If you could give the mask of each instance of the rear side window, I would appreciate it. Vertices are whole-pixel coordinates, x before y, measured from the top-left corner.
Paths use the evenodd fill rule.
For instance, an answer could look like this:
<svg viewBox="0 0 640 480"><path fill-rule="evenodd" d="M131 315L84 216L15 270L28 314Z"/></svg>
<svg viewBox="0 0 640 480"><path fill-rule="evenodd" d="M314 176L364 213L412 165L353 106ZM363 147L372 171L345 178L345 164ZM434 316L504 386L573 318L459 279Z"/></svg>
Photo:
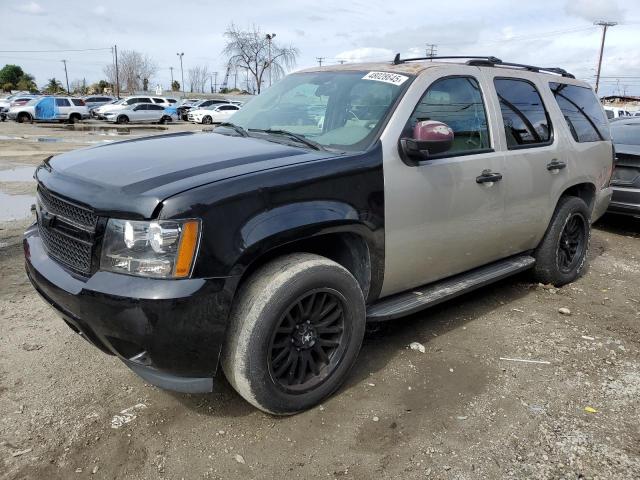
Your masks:
<svg viewBox="0 0 640 480"><path fill-rule="evenodd" d="M85 104L85 102L83 100L79 99L71 99L72 103L76 106L84 106Z"/></svg>
<svg viewBox="0 0 640 480"><path fill-rule="evenodd" d="M55 101L56 105L58 106L67 107L65 106L70 106L70 103L68 99L64 98L56 98Z"/></svg>
<svg viewBox="0 0 640 480"><path fill-rule="evenodd" d="M508 149L541 146L549 143L551 139L551 122L540 95L535 86L526 80L515 79L495 78L494 83L499 100L504 126Z"/></svg>
<svg viewBox="0 0 640 480"><path fill-rule="evenodd" d="M589 88L559 83L550 83L549 85L568 126L575 141L580 142L591 142L603 140L609 138L608 126L608 122L598 101L595 95Z"/></svg>
<svg viewBox="0 0 640 480"><path fill-rule="evenodd" d="M164 110L165 108L163 106L159 105L155 105L151 104L153 105L147 105L147 109L150 110Z"/></svg>
<svg viewBox="0 0 640 480"><path fill-rule="evenodd" d="M431 84L417 105L405 128L405 135L410 137L417 122L427 120L435 120L446 124L454 131L454 141L449 151L445 152L443 156L471 153L475 151L482 151L490 148L490 142L487 121L484 104L480 88L476 79L472 77L448 77L436 81Z"/></svg>

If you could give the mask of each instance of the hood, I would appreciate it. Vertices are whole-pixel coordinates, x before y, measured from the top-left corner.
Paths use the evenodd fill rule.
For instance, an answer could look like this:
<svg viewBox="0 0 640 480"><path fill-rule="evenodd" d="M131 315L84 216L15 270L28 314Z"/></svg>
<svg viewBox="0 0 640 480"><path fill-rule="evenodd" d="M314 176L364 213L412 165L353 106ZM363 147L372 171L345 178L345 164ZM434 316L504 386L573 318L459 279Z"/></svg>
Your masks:
<svg viewBox="0 0 640 480"><path fill-rule="evenodd" d="M52 158L36 169L36 178L48 189L62 196L90 206L100 215L128 218L151 218L159 204L166 198L195 187L229 178L299 163L335 156L332 152L314 151L250 137L230 136L212 132L204 133L185 132L181 133L142 138L68 152Z"/></svg>

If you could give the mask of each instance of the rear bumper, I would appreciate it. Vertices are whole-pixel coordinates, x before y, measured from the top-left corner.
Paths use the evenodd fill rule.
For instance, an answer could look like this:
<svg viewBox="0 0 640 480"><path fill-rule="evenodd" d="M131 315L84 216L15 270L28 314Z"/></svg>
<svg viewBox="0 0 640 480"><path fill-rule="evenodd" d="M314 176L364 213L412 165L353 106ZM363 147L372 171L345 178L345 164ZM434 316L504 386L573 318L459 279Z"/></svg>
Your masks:
<svg viewBox="0 0 640 480"><path fill-rule="evenodd" d="M106 353L117 355L128 366L147 381L162 388L191 393L211 391L223 343L232 296L233 279L203 279L163 280L142 278L99 271L89 278L80 277L70 272L48 256L41 241L37 227L33 226L25 232L24 245L27 275L38 293L47 301L72 329Z"/></svg>
<svg viewBox="0 0 640 480"><path fill-rule="evenodd" d="M592 213L591 221L594 222L598 220L607 210L611 201L613 193L613 189L610 187L606 187L597 192Z"/></svg>
<svg viewBox="0 0 640 480"><path fill-rule="evenodd" d="M622 214L640 217L640 188L613 187L613 196L608 211L614 213Z"/></svg>

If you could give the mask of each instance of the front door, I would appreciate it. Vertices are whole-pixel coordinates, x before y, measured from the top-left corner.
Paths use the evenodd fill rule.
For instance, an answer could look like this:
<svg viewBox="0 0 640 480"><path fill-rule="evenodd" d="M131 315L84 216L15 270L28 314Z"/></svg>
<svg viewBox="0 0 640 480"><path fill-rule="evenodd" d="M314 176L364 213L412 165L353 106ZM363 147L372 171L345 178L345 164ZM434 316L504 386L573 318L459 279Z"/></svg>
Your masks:
<svg viewBox="0 0 640 480"><path fill-rule="evenodd" d="M385 191L385 274L382 295L388 295L444 278L493 261L501 257L503 240L504 187L502 181L484 182L480 179L484 172L501 173L505 162L502 153L494 151L495 129L495 108L488 108L486 93L477 67L459 67L459 75L452 65L453 76L437 78L427 76L416 80L395 112L392 122L401 124L402 130L388 128L383 135ZM413 125L420 120L435 120L447 124L454 132L454 142L449 150L423 161L416 167L405 163L398 149L399 136L412 136Z"/></svg>

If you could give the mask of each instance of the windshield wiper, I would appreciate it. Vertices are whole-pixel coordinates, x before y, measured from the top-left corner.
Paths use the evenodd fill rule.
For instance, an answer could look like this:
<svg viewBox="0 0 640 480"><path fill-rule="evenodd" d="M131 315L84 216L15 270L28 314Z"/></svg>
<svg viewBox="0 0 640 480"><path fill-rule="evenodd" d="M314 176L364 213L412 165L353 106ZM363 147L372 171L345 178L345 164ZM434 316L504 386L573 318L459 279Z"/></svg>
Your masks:
<svg viewBox="0 0 640 480"><path fill-rule="evenodd" d="M326 148L320 144L314 141L309 139L303 135L297 134L286 130L276 129L259 129L251 128L248 132L255 132L264 133L272 135L278 135L285 136L296 141L305 145L315 150L326 150Z"/></svg>
<svg viewBox="0 0 640 480"><path fill-rule="evenodd" d="M234 124L230 122L223 122L219 124L218 123L218 127L225 127L233 129L235 132L244 137L247 137L248 135L247 131L242 127L238 125Z"/></svg>

